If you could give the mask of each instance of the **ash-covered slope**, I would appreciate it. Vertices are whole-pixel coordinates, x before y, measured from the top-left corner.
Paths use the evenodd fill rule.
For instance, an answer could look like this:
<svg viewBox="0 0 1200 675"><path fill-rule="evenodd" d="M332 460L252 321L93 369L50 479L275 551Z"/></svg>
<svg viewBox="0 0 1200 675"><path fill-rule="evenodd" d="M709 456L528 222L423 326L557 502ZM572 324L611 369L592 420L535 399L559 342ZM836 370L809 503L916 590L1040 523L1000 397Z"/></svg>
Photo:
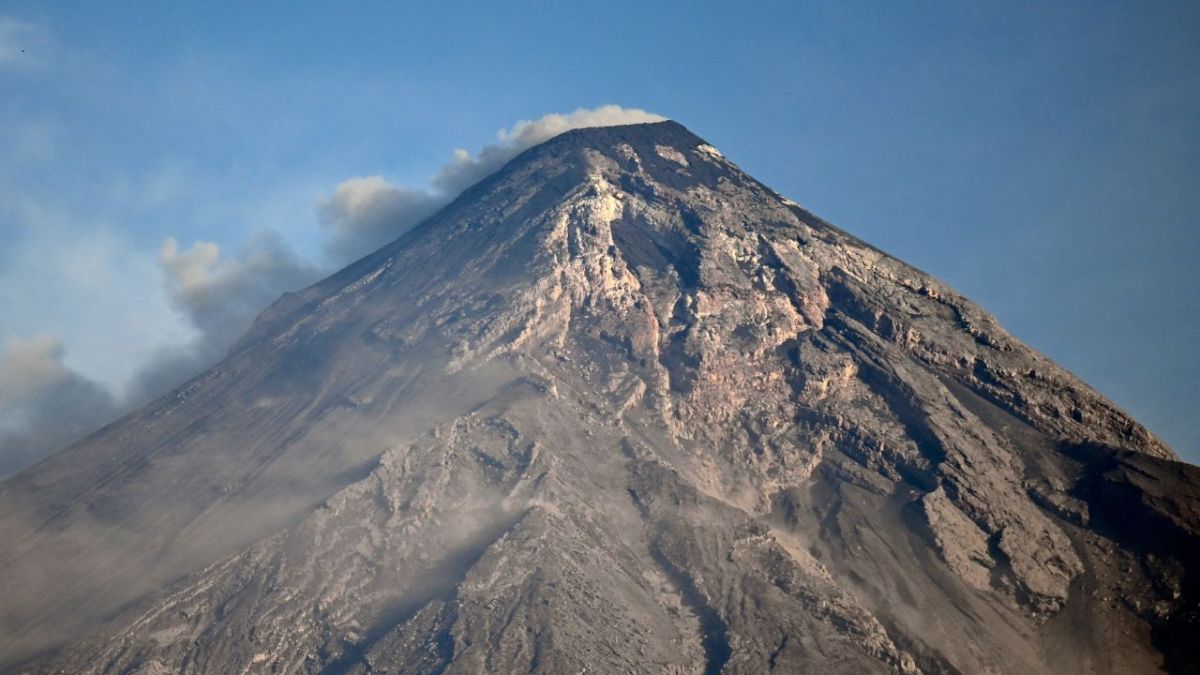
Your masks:
<svg viewBox="0 0 1200 675"><path fill-rule="evenodd" d="M1009 336L983 311L932 278L850 237L753 180L679 124L664 123L571 131L523 154L416 230L330 279L275 303L221 365L178 391L0 486L1 650L29 672L795 672L1132 672L1193 668L1200 548L1200 474L1086 385Z"/></svg>

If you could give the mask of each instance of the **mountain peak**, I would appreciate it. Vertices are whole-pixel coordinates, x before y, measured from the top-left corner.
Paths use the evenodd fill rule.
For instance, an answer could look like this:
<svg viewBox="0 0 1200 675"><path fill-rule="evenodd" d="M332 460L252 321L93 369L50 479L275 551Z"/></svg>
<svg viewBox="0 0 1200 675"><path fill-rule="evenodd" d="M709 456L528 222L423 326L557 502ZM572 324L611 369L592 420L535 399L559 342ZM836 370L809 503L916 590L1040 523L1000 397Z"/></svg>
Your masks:
<svg viewBox="0 0 1200 675"><path fill-rule="evenodd" d="M657 122L637 123L636 124L576 128L565 132L545 142L544 145L561 144L598 148L615 146L624 143L637 147L669 146L681 149L692 148L708 144L705 140L696 135L680 123L673 120L665 120Z"/></svg>
<svg viewBox="0 0 1200 675"><path fill-rule="evenodd" d="M722 159L721 153L713 146L674 120L624 125L578 128L567 131L525 151L511 162L510 166L533 161L561 161L565 158L586 151L597 152L619 162L624 168L634 173L646 167L629 165L630 160L650 161L650 167L665 165L669 170L678 172L681 167L685 169L695 160L710 161ZM705 174L701 180L714 178Z"/></svg>
<svg viewBox="0 0 1200 675"><path fill-rule="evenodd" d="M254 666L284 672L600 671L753 672L768 670L986 672L1137 671L1183 660L1196 585L1181 570L1200 570L1196 525L1176 515L1200 512L1200 478L1148 432L1092 389L1004 331L987 313L933 278L856 240L754 180L681 124L668 122L571 130L526 151L405 236L318 284L273 304L225 361L178 390L7 483L0 495L0 539L20 543L0 553L9 590L0 601L0 653L11 662L47 645L50 628L73 640L108 619L89 639L35 663L40 670L125 672L240 671Z"/></svg>

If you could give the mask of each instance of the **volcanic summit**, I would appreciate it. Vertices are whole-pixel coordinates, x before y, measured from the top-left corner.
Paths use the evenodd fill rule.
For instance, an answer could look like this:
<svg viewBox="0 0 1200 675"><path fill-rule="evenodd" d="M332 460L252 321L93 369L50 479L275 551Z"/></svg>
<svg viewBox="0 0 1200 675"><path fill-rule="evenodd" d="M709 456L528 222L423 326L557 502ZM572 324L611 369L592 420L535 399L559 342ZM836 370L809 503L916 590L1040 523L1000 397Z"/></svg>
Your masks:
<svg viewBox="0 0 1200 675"><path fill-rule="evenodd" d="M526 151L400 239L267 309L222 362L163 398L0 484L0 668L33 673L378 673L1145 672L1196 669L1200 562L1200 474L1103 396L1006 332L987 313L935 279L838 229L743 173L712 145L670 121L569 131Z"/></svg>

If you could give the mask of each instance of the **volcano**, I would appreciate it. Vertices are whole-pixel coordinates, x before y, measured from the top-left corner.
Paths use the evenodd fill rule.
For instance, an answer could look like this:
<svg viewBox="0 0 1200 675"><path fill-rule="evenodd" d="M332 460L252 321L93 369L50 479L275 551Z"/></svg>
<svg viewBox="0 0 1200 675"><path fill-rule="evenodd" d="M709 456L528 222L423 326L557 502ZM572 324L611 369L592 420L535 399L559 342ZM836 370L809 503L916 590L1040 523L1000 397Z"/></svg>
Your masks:
<svg viewBox="0 0 1200 675"><path fill-rule="evenodd" d="M401 238L308 289L286 295L267 309L221 363L164 397L0 484L0 669L34 673L537 673L985 672L1034 673L1195 671L1200 663L1200 473L1097 392L1003 330L987 313L940 282L845 233L745 174L706 141L670 122L571 130L525 152Z"/></svg>

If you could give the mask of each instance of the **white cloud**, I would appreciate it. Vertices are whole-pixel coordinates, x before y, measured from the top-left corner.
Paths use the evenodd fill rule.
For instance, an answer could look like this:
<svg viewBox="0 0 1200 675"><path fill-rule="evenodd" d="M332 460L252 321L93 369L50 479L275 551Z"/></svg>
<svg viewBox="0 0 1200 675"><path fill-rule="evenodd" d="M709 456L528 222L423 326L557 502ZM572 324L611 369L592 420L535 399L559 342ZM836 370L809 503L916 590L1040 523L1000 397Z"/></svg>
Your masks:
<svg viewBox="0 0 1200 675"><path fill-rule="evenodd" d="M432 181L435 188L453 196L498 170L507 162L525 150L567 131L580 128L613 126L665 121L666 117L635 108L625 108L615 105L607 105L592 109L581 108L569 114L548 114L536 120L521 120L510 129L498 131L498 143L485 146L474 158L467 151L460 149L455 152L455 158L441 169Z"/></svg>

